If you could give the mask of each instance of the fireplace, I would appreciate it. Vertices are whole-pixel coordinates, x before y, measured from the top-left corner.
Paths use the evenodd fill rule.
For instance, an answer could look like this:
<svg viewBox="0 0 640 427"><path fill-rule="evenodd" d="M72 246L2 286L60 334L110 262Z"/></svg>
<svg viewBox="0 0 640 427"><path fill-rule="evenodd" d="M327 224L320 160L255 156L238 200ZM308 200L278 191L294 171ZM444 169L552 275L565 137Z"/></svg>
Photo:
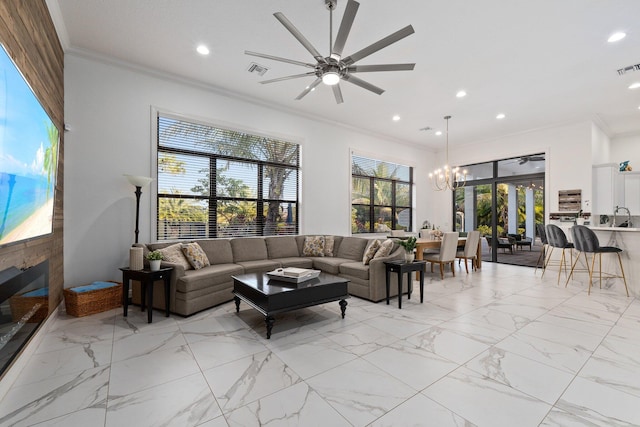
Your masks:
<svg viewBox="0 0 640 427"><path fill-rule="evenodd" d="M48 296L49 262L47 260L37 265L24 270L13 267L0 272L0 376L2 375L40 325L48 315Z"/></svg>

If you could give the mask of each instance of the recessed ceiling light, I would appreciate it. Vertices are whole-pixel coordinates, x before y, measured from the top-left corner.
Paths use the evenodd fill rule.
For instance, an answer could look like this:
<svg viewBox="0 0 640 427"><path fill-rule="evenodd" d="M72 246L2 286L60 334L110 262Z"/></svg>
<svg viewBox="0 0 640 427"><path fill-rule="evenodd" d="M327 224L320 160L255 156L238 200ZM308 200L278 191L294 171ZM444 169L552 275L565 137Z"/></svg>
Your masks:
<svg viewBox="0 0 640 427"><path fill-rule="evenodd" d="M617 32L615 33L614 33L609 37L607 41L611 43L619 41L626 37L626 33L622 32Z"/></svg>
<svg viewBox="0 0 640 427"><path fill-rule="evenodd" d="M634 90L632 89L636 89L640 88L640 82L635 82L632 84L627 88Z"/></svg>
<svg viewBox="0 0 640 427"><path fill-rule="evenodd" d="M197 50L198 53L202 55L207 55L211 52L210 51L207 46L203 45L199 45L196 50Z"/></svg>
<svg viewBox="0 0 640 427"><path fill-rule="evenodd" d="M466 91L462 90L461 90L456 93L456 97L461 98L466 96L467 95Z"/></svg>
<svg viewBox="0 0 640 427"><path fill-rule="evenodd" d="M442 131L437 131L436 130L435 135L440 136L442 135Z"/></svg>
<svg viewBox="0 0 640 427"><path fill-rule="evenodd" d="M497 119L504 119L506 117L505 114L501 113L497 115L496 118Z"/></svg>
<svg viewBox="0 0 640 427"><path fill-rule="evenodd" d="M398 121L400 120L400 116L398 115L394 115L392 118L393 121Z"/></svg>

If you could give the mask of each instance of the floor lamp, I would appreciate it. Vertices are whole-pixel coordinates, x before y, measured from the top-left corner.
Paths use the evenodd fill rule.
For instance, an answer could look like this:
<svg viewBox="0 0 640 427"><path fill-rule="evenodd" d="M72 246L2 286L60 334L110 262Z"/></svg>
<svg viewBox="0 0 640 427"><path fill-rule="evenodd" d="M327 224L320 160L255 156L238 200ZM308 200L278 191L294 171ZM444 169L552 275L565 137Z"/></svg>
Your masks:
<svg viewBox="0 0 640 427"><path fill-rule="evenodd" d="M153 179L149 177L130 175L125 175L127 174L123 175L128 179L129 183L136 187L135 196L136 194L136 210L135 233L135 243L138 244L139 226L139 207L141 192L142 187L146 187Z"/></svg>

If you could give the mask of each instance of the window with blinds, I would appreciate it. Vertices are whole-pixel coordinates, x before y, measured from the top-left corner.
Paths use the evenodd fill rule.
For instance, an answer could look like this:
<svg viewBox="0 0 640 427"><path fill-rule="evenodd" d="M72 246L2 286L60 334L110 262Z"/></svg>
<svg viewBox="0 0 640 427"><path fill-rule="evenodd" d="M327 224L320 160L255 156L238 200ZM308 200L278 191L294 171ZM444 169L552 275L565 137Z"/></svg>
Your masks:
<svg viewBox="0 0 640 427"><path fill-rule="evenodd" d="M157 195L157 240L272 235L298 235L298 191L300 152L300 145L289 142L170 117L166 115L159 115L157 124L158 146Z"/></svg>
<svg viewBox="0 0 640 427"><path fill-rule="evenodd" d="M379 233L397 229L412 230L412 203L413 167L352 155L352 233Z"/></svg>

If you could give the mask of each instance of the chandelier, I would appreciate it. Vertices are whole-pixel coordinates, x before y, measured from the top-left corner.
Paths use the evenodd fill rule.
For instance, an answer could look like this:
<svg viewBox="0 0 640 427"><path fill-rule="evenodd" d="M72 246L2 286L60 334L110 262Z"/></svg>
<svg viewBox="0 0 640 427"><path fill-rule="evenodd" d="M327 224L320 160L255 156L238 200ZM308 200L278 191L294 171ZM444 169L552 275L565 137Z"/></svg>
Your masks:
<svg viewBox="0 0 640 427"><path fill-rule="evenodd" d="M448 190L454 191L465 186L467 177L467 170L461 170L458 166L451 168L449 165L449 119L452 117L449 115L444 117L446 121L446 162L443 168L436 169L434 172L428 174L433 186L436 191Z"/></svg>

